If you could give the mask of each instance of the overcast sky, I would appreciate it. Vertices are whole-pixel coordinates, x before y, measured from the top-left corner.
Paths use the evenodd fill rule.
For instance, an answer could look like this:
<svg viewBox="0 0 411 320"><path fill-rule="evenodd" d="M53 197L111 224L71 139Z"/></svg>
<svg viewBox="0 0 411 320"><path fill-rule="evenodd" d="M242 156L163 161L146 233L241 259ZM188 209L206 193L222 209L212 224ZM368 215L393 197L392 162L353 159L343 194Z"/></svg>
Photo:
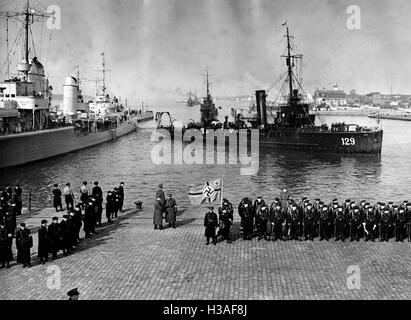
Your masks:
<svg viewBox="0 0 411 320"><path fill-rule="evenodd" d="M107 66L110 70L108 87L111 91L122 97L128 97L130 101L175 98L191 89L204 94L204 67L207 66L212 76L213 92L215 96L250 94L256 89L266 89L277 80L284 69L283 62L280 57L284 50L285 43L282 39L285 29L280 25L287 20L299 52L304 54L304 89L310 93L317 87L330 87L336 83L347 92L354 88L361 93L376 91L389 94L391 86L394 92L411 93L411 82L409 78L411 63L411 2L407 0L367 0L363 1L323 0L276 1L272 0L47 0L41 0L42 6L57 5L61 8L61 30L48 30L45 24L38 24L33 30L36 35L36 55L45 65L55 92L62 92L63 77L74 72L75 65L79 65L82 75L90 79L96 78L96 71L101 62L100 52L106 52ZM361 10L361 28L356 30L347 29L347 7L355 3ZM24 5L24 0L1 0L0 9L13 9L19 4ZM1 65L4 60L4 19L1 23ZM84 82L86 94L93 95L93 86L91 82Z"/></svg>

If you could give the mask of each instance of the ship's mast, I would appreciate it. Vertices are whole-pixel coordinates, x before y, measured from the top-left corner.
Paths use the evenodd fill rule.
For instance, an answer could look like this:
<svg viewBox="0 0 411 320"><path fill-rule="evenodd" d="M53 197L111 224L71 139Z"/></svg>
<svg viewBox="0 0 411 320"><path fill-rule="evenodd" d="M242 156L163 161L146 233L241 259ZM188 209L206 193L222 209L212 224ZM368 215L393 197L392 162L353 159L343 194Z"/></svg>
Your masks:
<svg viewBox="0 0 411 320"><path fill-rule="evenodd" d="M209 86L209 76L207 68L205 71L206 71L206 77L207 93L207 97L208 99L210 95Z"/></svg>
<svg viewBox="0 0 411 320"><path fill-rule="evenodd" d="M25 7L21 10L6 12L0 12L0 16L4 16L6 19L7 44L8 48L8 19L13 18L24 17L22 23L23 21L24 35L24 44L23 42L24 50L24 54L23 58L25 63L29 64L29 50L30 52L29 43L29 37L30 17L33 23L35 17L40 18L49 18L54 16L54 12L50 13L45 12L41 9L39 13L36 13L34 9L32 11L30 8L30 1L26 0ZM25 69L23 72L27 80L29 71ZM7 64L10 65L9 58L9 52L7 49Z"/></svg>
<svg viewBox="0 0 411 320"><path fill-rule="evenodd" d="M103 86L102 88L103 92L104 97L105 95L106 90L105 79L105 71L106 73L105 66L105 54L103 51L102 56L102 64L103 80Z"/></svg>
<svg viewBox="0 0 411 320"><path fill-rule="evenodd" d="M290 103L292 99L293 86L292 85L292 71L291 52L291 47L290 40L289 29L287 25L287 30L286 34L287 40L287 56L286 61L288 68L289 87L289 93Z"/></svg>
<svg viewBox="0 0 411 320"><path fill-rule="evenodd" d="M29 61L29 14L30 16L29 9L29 0L27 0L26 3L25 19L24 23L25 33L24 52L25 54L24 59L25 57L25 62L28 63ZM27 70L26 73L28 72Z"/></svg>

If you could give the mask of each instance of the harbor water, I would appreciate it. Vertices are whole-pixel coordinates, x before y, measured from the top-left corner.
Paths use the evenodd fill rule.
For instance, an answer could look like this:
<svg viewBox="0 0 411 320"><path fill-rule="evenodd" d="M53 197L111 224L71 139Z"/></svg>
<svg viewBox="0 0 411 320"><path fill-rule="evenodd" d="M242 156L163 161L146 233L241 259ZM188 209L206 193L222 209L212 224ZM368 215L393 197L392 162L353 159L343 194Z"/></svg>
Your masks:
<svg viewBox="0 0 411 320"><path fill-rule="evenodd" d="M83 181L88 181L91 189L94 181L98 181L106 197L106 192L119 185L121 181L125 181L125 203L127 207L133 207L136 200L143 201L143 206L152 206L158 183L164 183L164 191L172 193L180 208L190 208L187 193L188 185L221 177L224 179L224 197L228 198L236 206L243 197L248 196L255 198L260 194L270 202L277 196L280 187L286 186L295 200L305 196L312 199L318 197L327 202L337 197L341 202L348 198L359 201L365 199L371 202L411 200L411 123L406 121L382 120L384 132L382 154L378 156L370 155L328 154L278 150L266 152L260 149L258 174L249 176L240 174L241 165L219 164L199 165L177 164L157 165L152 162L151 151L156 142L150 141L154 126L154 121L142 123L137 131L114 141L53 158L15 168L4 169L0 171L0 186L8 183L12 185L19 184L24 190L25 207L27 204L27 194L30 189L32 196L32 208L39 209L52 205L51 192L54 183L58 183L61 188L69 181L76 194L76 202L79 198L79 189ZM192 119L198 121L200 116L199 106L189 107L182 103L168 102L159 102L148 107L154 111L169 111L173 118L186 122ZM340 117L329 116L323 120L329 124L333 122L357 123L368 126L377 126L375 120L364 116ZM218 114L221 119L230 114L230 107L247 107L248 102L217 101L216 105L221 107Z"/></svg>

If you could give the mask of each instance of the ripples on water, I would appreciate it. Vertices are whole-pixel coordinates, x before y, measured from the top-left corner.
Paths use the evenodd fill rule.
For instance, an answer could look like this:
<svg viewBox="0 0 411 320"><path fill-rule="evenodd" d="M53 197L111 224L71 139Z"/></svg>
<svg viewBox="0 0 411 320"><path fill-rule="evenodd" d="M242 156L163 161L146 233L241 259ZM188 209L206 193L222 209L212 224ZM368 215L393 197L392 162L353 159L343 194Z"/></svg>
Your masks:
<svg viewBox="0 0 411 320"><path fill-rule="evenodd" d="M316 153L275 151L260 153L259 172L253 176L240 176L240 165L155 165L151 160L151 149L154 143L150 141L153 122L142 124L138 131L118 140L18 168L13 168L0 171L0 184L8 183L21 185L26 195L29 188L33 194L33 207L40 208L51 205L51 190L54 182L62 186L69 181L77 193L83 180L88 181L91 188L94 180L98 180L105 193L124 180L126 196L125 202L128 207L134 206L134 201L141 200L143 204L151 206L158 184L163 183L166 192L171 191L180 206L190 208L187 195L187 185L220 177L224 177L224 195L236 205L245 196L255 197L261 195L271 202L278 193L280 187L287 186L295 199L306 195L310 198L319 197L327 202L336 197L341 201L350 198L358 200L366 199L372 202L380 201L394 201L411 200L411 179L409 159L411 158L411 122L383 120L384 136L382 156L368 155L329 155ZM191 118L198 120L199 114L198 107L190 108L172 103L160 105L156 110L171 111L173 118L187 120ZM376 125L373 121L365 117L328 117L327 123L344 121L348 123L359 123L365 125ZM221 118L229 114L229 104L225 104L220 114Z"/></svg>

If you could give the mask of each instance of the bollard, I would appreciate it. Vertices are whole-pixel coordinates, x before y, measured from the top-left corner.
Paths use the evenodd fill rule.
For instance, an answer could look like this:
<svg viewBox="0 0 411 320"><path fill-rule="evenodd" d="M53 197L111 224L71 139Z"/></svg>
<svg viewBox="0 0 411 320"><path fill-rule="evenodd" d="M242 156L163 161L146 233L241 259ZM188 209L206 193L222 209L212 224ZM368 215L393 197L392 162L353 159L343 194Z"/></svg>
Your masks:
<svg viewBox="0 0 411 320"><path fill-rule="evenodd" d="M29 190L29 194L28 205L29 212L31 215L31 190Z"/></svg>
<svg viewBox="0 0 411 320"><path fill-rule="evenodd" d="M137 211L138 210L142 210L142 201L137 201L135 202L136 206Z"/></svg>

